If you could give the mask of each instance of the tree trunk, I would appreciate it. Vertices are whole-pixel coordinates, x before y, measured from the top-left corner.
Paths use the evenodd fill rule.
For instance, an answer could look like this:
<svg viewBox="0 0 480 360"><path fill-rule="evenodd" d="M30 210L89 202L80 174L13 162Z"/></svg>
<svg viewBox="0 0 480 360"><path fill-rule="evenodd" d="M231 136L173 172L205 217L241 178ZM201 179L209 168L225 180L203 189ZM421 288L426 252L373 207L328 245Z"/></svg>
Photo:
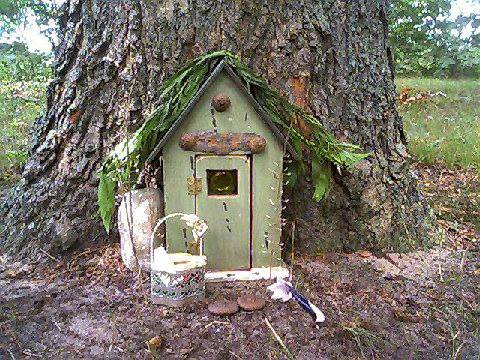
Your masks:
<svg viewBox="0 0 480 360"><path fill-rule="evenodd" d="M311 200L312 188L307 175L301 182L287 211L296 218L296 248L307 251L366 248L405 248L427 241L430 220L429 210L418 191L410 169L401 119L396 110L391 53L387 43L387 3L375 0L308 1L248 0L224 1L202 0L132 1L69 0L65 5L65 12L60 21L60 44L56 52L55 78L49 87L46 115L34 124L31 153L20 182L7 197L0 212L3 224L0 241L10 252L28 255L40 247L53 252L104 241L108 238L97 214L96 195L97 173L103 158L122 138L136 129L159 101L158 87L190 58L212 50L227 49L239 55L243 61L291 100L312 113L340 139L359 144L373 154L352 172L335 170L335 182L326 201L318 203Z"/></svg>

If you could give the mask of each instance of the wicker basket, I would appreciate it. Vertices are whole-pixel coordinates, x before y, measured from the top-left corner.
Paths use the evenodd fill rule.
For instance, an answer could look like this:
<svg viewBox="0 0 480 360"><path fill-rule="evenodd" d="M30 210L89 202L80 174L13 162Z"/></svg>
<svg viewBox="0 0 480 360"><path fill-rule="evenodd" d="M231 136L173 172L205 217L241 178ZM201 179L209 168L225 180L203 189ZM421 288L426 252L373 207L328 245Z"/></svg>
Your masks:
<svg viewBox="0 0 480 360"><path fill-rule="evenodd" d="M165 268L160 264L152 263L151 276L151 295L153 303L171 306L181 306L193 301L196 301L204 298L205 290L205 275L206 257L182 253L167 254L174 265L173 267Z"/></svg>

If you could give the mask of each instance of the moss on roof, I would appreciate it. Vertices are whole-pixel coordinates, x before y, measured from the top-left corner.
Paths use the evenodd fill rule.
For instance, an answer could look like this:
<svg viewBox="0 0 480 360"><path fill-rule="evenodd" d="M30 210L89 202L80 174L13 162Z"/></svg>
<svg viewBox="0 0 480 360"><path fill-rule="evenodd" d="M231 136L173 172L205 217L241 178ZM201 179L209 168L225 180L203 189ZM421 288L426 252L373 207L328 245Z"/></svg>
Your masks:
<svg viewBox="0 0 480 360"><path fill-rule="evenodd" d="M356 145L338 141L316 118L297 106L290 103L275 90L271 88L263 78L254 74L233 53L226 51L215 51L189 61L180 71L164 82L159 91L161 105L157 107L136 132L116 146L106 158L99 173L98 201L100 214L107 232L110 230L110 224L115 202L115 190L119 183L129 189L136 183L138 175L143 168L147 159L161 139L192 100L210 74L211 70L221 61L225 61L235 73L249 88L270 118L294 147L297 153L301 155L303 146L309 149L312 161L312 179L315 185L314 199L318 201L327 195L331 182L330 163L343 167L350 167L368 156ZM286 176L290 185L294 184L304 165L300 162L295 162L288 170ZM300 120L308 124L312 131L309 137L305 137L295 125Z"/></svg>

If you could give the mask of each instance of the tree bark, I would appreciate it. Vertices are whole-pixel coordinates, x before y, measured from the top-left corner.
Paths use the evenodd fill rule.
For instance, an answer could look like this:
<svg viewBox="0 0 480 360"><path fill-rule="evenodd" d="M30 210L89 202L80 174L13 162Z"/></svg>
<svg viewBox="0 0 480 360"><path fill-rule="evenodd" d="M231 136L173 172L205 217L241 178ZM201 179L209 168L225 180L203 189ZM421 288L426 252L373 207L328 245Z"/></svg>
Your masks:
<svg viewBox="0 0 480 360"><path fill-rule="evenodd" d="M96 199L97 173L103 158L119 141L138 127L159 101L158 87L190 58L212 50L227 49L239 55L242 60L288 98L313 114L340 139L358 144L373 154L350 172L334 170L334 184L327 200L317 203L311 200L312 188L307 175L300 183L287 210L296 220L296 248L305 251L368 248L387 248L404 249L427 242L430 225L430 211L418 191L410 169L402 123L395 107L395 92L387 26L387 2L374 0L286 1L270 0L254 1L174 0L160 1L138 0L69 0L60 21L60 45L56 50L55 77L49 87L46 114L35 122L31 152L20 182L5 199L0 212L3 224L0 243L12 253L30 254L40 248L56 252L109 239L102 227L97 211ZM109 240L118 238L115 232Z"/></svg>

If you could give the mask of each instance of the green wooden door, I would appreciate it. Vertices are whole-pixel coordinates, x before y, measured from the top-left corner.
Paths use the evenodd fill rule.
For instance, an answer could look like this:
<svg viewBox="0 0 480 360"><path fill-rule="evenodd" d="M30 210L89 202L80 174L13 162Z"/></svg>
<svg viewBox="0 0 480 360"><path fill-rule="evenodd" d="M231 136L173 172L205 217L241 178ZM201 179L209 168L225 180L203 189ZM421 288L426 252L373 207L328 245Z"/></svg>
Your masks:
<svg viewBox="0 0 480 360"><path fill-rule="evenodd" d="M243 155L228 155L224 156L208 155L197 155L195 171L196 177L202 179L202 191L196 195L195 204L197 216L207 221L208 229L204 238L204 250L207 257L207 268L217 270L250 269L250 228L251 224L250 215L251 188L250 173L250 157Z"/></svg>

